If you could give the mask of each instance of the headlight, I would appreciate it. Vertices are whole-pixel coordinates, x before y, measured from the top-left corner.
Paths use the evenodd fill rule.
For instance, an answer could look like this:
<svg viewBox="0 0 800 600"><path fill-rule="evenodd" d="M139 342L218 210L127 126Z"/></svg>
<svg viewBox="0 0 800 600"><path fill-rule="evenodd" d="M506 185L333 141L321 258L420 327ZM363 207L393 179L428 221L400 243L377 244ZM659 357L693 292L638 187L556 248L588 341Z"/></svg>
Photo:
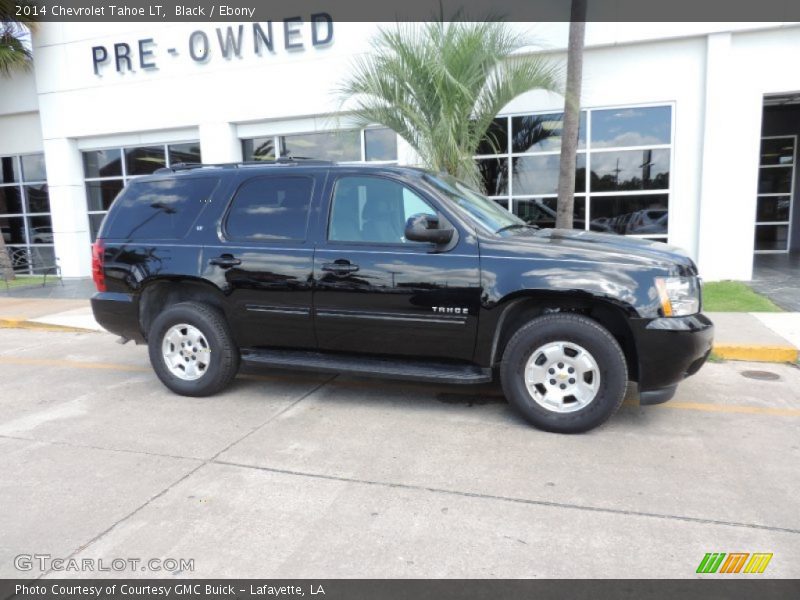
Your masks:
<svg viewBox="0 0 800 600"><path fill-rule="evenodd" d="M667 317L676 316L685 316L694 314L700 311L701 294L699 281L697 277L671 277L663 278L657 277L654 282L658 292L663 315Z"/></svg>

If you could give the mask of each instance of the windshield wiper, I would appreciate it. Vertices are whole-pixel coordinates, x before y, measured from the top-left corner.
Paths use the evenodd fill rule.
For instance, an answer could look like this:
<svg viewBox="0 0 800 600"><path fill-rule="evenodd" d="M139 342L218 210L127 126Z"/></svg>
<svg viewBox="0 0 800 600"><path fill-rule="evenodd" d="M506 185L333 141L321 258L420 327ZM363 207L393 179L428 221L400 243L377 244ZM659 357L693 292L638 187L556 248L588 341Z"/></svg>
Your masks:
<svg viewBox="0 0 800 600"><path fill-rule="evenodd" d="M521 223L515 223L502 227L495 231L495 235L496 234L512 229L521 228L528 228L537 230L541 229L537 225Z"/></svg>

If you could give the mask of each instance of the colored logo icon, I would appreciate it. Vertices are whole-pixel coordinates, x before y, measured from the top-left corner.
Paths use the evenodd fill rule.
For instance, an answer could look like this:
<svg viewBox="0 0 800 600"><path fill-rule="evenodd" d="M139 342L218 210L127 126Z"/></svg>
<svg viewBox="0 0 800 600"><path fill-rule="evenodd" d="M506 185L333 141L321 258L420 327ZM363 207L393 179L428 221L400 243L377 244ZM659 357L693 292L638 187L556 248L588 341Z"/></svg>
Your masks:
<svg viewBox="0 0 800 600"><path fill-rule="evenodd" d="M770 553L706 553L697 568L696 572L704 574L736 574L740 573L751 574L763 574L774 554Z"/></svg>

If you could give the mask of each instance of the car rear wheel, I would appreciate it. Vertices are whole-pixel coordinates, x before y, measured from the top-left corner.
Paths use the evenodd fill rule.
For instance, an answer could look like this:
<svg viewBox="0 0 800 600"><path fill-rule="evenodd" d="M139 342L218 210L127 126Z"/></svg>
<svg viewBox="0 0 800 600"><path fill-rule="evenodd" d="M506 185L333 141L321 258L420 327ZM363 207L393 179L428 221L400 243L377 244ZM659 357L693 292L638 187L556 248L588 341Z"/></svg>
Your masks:
<svg viewBox="0 0 800 600"><path fill-rule="evenodd" d="M544 430L565 433L576 433L586 431L600 425L616 412L624 399L627 386L627 368L624 355L616 339L598 323L584 316L575 314L550 314L532 320L519 330L511 339L506 347L500 369L501 381L507 399L533 425Z"/></svg>
<svg viewBox="0 0 800 600"><path fill-rule="evenodd" d="M214 394L226 387L235 376L239 366L239 353L223 316L215 309L205 304L193 302L183 302L169 307L157 316L153 322L148 337L149 353L151 364L159 379L172 391L185 396L206 396Z"/></svg>

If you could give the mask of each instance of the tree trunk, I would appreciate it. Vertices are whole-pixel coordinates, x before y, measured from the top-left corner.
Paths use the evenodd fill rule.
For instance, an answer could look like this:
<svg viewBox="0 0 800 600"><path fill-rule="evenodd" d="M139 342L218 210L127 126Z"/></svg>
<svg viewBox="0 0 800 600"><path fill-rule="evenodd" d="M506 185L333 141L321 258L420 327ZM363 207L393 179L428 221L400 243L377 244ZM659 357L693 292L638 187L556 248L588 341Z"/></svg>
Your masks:
<svg viewBox="0 0 800 600"><path fill-rule="evenodd" d="M10 258L2 233L0 233L0 277L9 281L15 278L11 263Z"/></svg>
<svg viewBox="0 0 800 600"><path fill-rule="evenodd" d="M571 17L567 58L567 75L559 173L556 227L571 229L573 225L575 178L577 154L583 57L587 0L571 0Z"/></svg>

